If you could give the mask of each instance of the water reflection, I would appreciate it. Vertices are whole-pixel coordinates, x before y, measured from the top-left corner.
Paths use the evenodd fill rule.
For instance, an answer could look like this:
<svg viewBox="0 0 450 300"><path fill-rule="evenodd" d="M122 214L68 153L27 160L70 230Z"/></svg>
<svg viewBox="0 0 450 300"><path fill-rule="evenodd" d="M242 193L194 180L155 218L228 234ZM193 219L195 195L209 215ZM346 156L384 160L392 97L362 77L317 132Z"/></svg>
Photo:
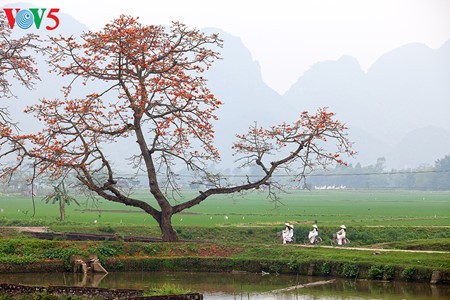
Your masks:
<svg viewBox="0 0 450 300"><path fill-rule="evenodd" d="M204 298L218 300L227 299L241 299L264 300L272 299L289 300L298 299L307 300L311 299L320 300L361 299L419 299L434 299L439 300L450 299L450 286L435 286L427 284L354 280L337 279L333 283L300 289L288 293L274 294L269 292L271 291L301 284L305 284L322 280L329 280L329 278L283 275L239 274L222 273L156 272L116 272L107 274L89 274L83 277L83 274L65 273L31 274L0 274L0 283L10 283L43 286L57 285L103 287L108 288L137 289L147 290L160 287L165 284L170 284L204 294Z"/></svg>

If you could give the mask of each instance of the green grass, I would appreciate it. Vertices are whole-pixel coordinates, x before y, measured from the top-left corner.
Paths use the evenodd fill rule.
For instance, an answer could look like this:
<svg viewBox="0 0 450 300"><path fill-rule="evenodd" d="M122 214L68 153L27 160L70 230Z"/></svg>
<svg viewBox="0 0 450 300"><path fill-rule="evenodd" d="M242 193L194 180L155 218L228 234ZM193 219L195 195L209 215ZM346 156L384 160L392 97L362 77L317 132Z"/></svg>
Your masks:
<svg viewBox="0 0 450 300"><path fill-rule="evenodd" d="M287 221L298 223L311 224L316 221L323 226L336 226L342 224L353 226L450 226L450 191L437 192L415 191L293 191L293 192L281 194L281 204L277 207L267 199L266 194L261 192L255 192L242 196L214 196L182 214L174 215L173 220L173 225L206 226L231 225L266 225L283 223ZM97 226L103 224L122 225L156 225L155 221L148 215L134 208L100 199L97 203L88 202L82 197L78 197L79 202L84 203L81 207L73 205L67 207L65 224L89 224ZM45 204L40 197L36 197L36 213L33 217L33 208L31 198L23 196L4 196L0 197L0 221L21 224L26 221L37 225L58 223L58 205ZM145 191L137 191L135 197L141 199L148 197ZM188 191L183 194L184 199L194 196L196 192ZM129 213L109 212L112 210L125 210ZM90 209L90 212L82 212L83 209Z"/></svg>
<svg viewBox="0 0 450 300"><path fill-rule="evenodd" d="M192 293L192 291L187 289L185 289L177 285L168 283L167 284L163 284L163 286L157 288L153 288L145 291L144 296L155 296L174 295L180 295Z"/></svg>
<svg viewBox="0 0 450 300"><path fill-rule="evenodd" d="M403 249L410 250L425 250L446 251L450 251L450 238L439 238L435 239L425 239L413 240L401 241L383 244L383 248Z"/></svg>
<svg viewBox="0 0 450 300"><path fill-rule="evenodd" d="M401 252L383 252L378 255L373 255L373 251L364 251L348 249L323 248L319 247L311 248L302 248L293 246L277 245L275 246L268 246L264 247L260 246L249 246L243 247L243 251L236 255L236 258L245 259L249 259L257 257L265 258L274 257L281 260L294 260L306 262L313 261L330 261L342 263L353 263L373 265L376 264L390 264L405 267L424 266L438 270L450 270L450 260L447 253L423 253Z"/></svg>

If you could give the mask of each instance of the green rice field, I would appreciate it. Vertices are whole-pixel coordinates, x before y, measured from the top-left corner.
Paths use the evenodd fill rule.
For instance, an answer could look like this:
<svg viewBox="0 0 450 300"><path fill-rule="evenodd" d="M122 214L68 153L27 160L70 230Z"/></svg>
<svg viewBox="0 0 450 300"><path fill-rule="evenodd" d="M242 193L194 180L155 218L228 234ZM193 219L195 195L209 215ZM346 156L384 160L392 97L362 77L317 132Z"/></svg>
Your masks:
<svg viewBox="0 0 450 300"><path fill-rule="evenodd" d="M272 225L287 222L292 222L298 224L311 224L316 221L319 225L336 226L342 224L358 226L450 226L450 191L395 191L361 190L350 191L346 190L314 190L312 191L293 191L280 194L280 202L275 205L264 192L254 192L244 195L232 196L218 196L212 197L195 207L173 217L173 225L178 226L186 225L193 226L245 225L257 226ZM148 215L134 208L100 199L96 204L80 195L78 199L82 206L71 205L66 207L66 223L102 225L141 225L145 224L156 225L155 221ZM35 224L55 224L59 218L59 210L58 205L47 204L41 200L43 196L35 197L36 211L34 217L32 200L30 196L0 195L0 219L5 223L18 223L31 221ZM141 190L135 193L135 198L144 199L148 196L146 191ZM195 192L187 191L182 194L184 199L194 196Z"/></svg>

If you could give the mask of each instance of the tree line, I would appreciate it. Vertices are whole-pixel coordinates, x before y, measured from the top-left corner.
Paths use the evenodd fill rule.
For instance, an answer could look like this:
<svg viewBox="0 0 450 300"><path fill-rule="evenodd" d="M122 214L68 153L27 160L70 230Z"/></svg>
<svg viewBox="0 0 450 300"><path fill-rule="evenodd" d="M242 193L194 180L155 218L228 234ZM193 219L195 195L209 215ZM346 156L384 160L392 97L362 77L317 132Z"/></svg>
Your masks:
<svg viewBox="0 0 450 300"><path fill-rule="evenodd" d="M434 165L421 166L416 168L398 169L387 170L385 166L386 161L385 158L379 158L375 164L366 166L362 166L358 162L355 166L351 165L344 168L337 166L333 169L325 171L323 170L318 170L309 175L307 182L307 186L311 188L338 188L342 187L360 189L401 189L424 190L450 190L450 154L444 157L436 160Z"/></svg>

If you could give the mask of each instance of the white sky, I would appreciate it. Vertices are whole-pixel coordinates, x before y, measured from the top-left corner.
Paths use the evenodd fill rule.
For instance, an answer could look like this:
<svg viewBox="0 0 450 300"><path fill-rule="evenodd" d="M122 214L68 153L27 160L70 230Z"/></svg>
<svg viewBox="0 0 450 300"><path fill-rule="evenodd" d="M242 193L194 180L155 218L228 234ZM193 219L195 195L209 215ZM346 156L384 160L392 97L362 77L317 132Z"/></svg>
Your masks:
<svg viewBox="0 0 450 300"><path fill-rule="evenodd" d="M450 0L263 0L256 1L244 0L225 0L220 2L212 0L128 0L124 1L114 0L103 1L93 0L60 1L54 0L30 0L36 7L59 8L93 30L101 29L103 25L122 14L128 14L140 17L141 22L147 24L168 24L175 20L180 21L191 27L203 28L208 27L217 27L233 35L240 37L253 56L260 64L263 77L266 83L280 93L284 93L310 66L319 61L337 59L344 55L351 55L359 61L363 69L367 69L383 54L405 44L413 42L423 43L432 48L437 48L450 38ZM17 2L0 0L0 7Z"/></svg>

